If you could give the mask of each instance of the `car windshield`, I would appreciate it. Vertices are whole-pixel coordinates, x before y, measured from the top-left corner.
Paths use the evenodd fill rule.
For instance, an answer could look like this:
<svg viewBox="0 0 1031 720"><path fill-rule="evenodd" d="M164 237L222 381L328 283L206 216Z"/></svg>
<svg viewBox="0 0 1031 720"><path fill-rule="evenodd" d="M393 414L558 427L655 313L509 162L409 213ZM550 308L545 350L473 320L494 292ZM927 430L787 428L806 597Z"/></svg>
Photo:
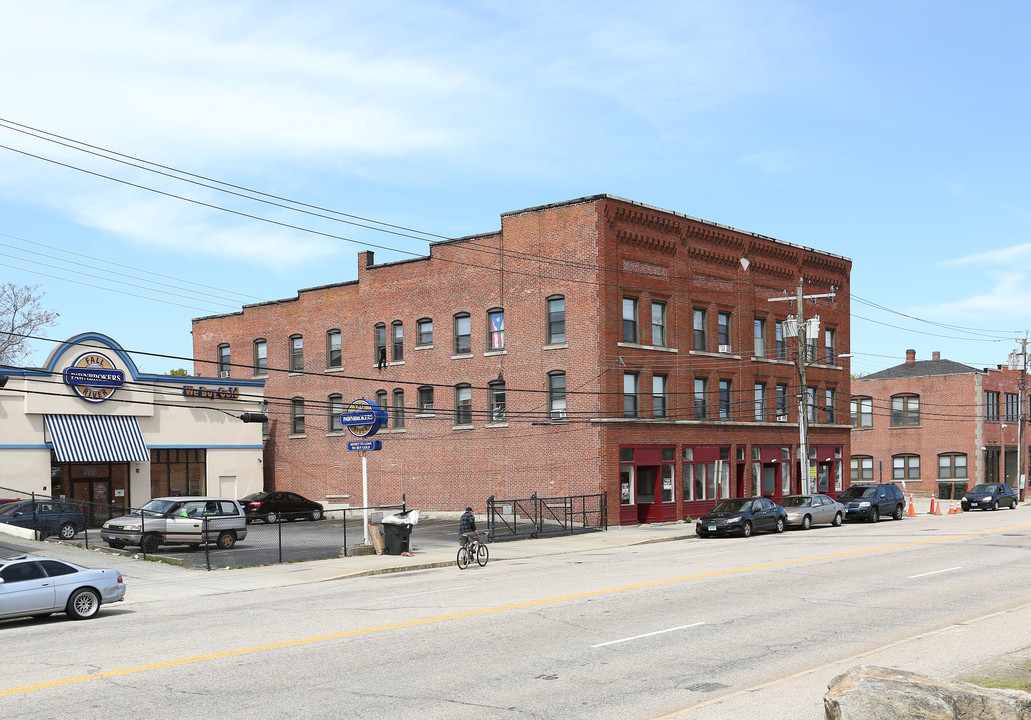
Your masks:
<svg viewBox="0 0 1031 720"><path fill-rule="evenodd" d="M179 501L154 499L148 502L142 506L141 511L149 515L156 516L166 516L174 513L181 504Z"/></svg>
<svg viewBox="0 0 1031 720"><path fill-rule="evenodd" d="M262 499L268 494L264 491L260 491L248 495L242 498L241 502L245 502L250 501Z"/></svg>
<svg viewBox="0 0 1031 720"><path fill-rule="evenodd" d="M872 498L877 496L877 488L872 486L868 487L857 487L849 487L843 494L842 497L846 499L865 498Z"/></svg>
<svg viewBox="0 0 1031 720"><path fill-rule="evenodd" d="M792 496L792 497L784 497L780 504L783 507L810 507L812 504L812 498L807 496Z"/></svg>
<svg viewBox="0 0 1031 720"><path fill-rule="evenodd" d="M714 507L713 512L741 512L751 510L751 500L745 499L728 499L721 502Z"/></svg>
<svg viewBox="0 0 1031 720"><path fill-rule="evenodd" d="M980 484L973 487L969 492L972 493L992 493L996 491L996 485ZM0 508L0 512L2 512L3 508Z"/></svg>

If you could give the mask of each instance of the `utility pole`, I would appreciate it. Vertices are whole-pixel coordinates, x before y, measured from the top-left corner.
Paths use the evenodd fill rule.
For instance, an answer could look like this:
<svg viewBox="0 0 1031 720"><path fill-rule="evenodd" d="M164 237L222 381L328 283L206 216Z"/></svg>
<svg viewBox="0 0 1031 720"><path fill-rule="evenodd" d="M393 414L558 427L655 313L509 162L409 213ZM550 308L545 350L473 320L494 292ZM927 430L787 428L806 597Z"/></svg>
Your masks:
<svg viewBox="0 0 1031 720"><path fill-rule="evenodd" d="M835 298L835 292L821 294L803 295L804 278L800 278L795 297L767 298L770 302L779 301L796 302L797 316L789 316L785 322L785 334L796 336L798 341L797 369L800 383L799 402L799 429L800 443L799 447L801 479L800 489L805 495L814 492L808 440L808 389L806 377L806 364L808 357L807 324L812 323L811 334L818 338L819 330L819 315L812 318L807 322L804 317L803 300L828 297Z"/></svg>
<svg viewBox="0 0 1031 720"><path fill-rule="evenodd" d="M1018 493L1020 501L1023 502L1025 498L1026 477L1023 471L1023 452L1025 432L1025 415L1024 410L1025 404L1027 373L1027 332L1025 338L1016 340L1021 343L1020 375L1018 405L1018 437L1017 460L1017 471Z"/></svg>

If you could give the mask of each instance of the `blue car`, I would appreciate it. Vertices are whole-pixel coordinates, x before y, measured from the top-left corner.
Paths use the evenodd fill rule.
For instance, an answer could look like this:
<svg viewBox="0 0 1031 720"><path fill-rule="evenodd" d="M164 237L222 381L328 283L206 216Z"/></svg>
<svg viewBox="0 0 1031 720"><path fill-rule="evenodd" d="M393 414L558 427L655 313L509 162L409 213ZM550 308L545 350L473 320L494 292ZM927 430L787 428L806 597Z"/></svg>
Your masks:
<svg viewBox="0 0 1031 720"><path fill-rule="evenodd" d="M55 535L64 540L70 540L86 528L84 510L75 503L63 500L40 499L35 501L29 500L12 501L0 506L0 523L31 530L36 529L42 537Z"/></svg>

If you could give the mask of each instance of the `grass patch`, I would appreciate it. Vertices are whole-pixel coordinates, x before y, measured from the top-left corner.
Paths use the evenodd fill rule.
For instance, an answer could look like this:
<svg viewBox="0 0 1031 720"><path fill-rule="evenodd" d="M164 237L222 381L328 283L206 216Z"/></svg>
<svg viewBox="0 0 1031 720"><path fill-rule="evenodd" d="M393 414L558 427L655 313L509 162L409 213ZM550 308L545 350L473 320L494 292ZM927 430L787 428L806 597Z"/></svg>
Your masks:
<svg viewBox="0 0 1031 720"><path fill-rule="evenodd" d="M1031 694L1031 677L1022 679L1006 678L997 678L983 677L967 680L970 682L987 688L1017 690Z"/></svg>

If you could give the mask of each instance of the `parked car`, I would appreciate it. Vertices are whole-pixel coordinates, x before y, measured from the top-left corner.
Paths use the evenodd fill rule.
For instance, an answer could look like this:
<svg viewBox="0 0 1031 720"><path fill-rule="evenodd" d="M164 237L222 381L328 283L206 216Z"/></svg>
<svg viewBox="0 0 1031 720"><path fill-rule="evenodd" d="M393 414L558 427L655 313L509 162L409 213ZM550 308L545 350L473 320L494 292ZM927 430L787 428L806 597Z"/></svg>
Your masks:
<svg viewBox="0 0 1031 720"><path fill-rule="evenodd" d="M845 518L849 520L860 519L875 523L883 516L889 516L896 520L902 520L904 513L905 499L901 489L897 485L890 483L868 485L852 485L836 498L845 506Z"/></svg>
<svg viewBox="0 0 1031 720"><path fill-rule="evenodd" d="M961 498L960 504L963 511L968 511L973 508L997 510L1002 506L1015 509L1018 503L1018 494L1008 483L977 484Z"/></svg>
<svg viewBox="0 0 1031 720"><path fill-rule="evenodd" d="M29 616L44 617L56 612L66 612L71 618L80 620L95 617L102 604L123 601L125 593L125 585L119 571L112 569L90 569L68 562L51 558L18 555L0 558L0 619Z"/></svg>
<svg viewBox="0 0 1031 720"><path fill-rule="evenodd" d="M784 531L787 512L767 498L754 497L722 500L710 511L699 517L696 523L696 534L701 537L739 533L744 537L749 537L754 531L771 530L779 533Z"/></svg>
<svg viewBox="0 0 1031 720"><path fill-rule="evenodd" d="M836 527L841 525L844 517L845 509L843 504L823 494L795 495L784 497L778 504L787 511L786 522L788 526L797 526L807 531L813 524L828 523Z"/></svg>
<svg viewBox="0 0 1031 720"><path fill-rule="evenodd" d="M16 500L0 506L0 523L27 529L36 529L43 537L55 535L65 540L72 540L76 534L86 529L84 510L75 503L63 500L40 499L35 501L29 500Z"/></svg>
<svg viewBox="0 0 1031 720"><path fill-rule="evenodd" d="M267 523L275 523L282 519L290 520L299 519L321 520L324 516L324 507L319 503L305 498L298 494L291 492L269 492L263 491L250 494L239 501L244 508L248 521L260 519Z"/></svg>
<svg viewBox="0 0 1031 720"><path fill-rule="evenodd" d="M234 499L193 496L155 498L144 504L138 512L109 520L102 526L102 536L109 546L119 548L129 545L139 545L144 553L155 553L161 544L187 544L194 547L213 541L219 549L228 549L247 536L246 517L238 501Z"/></svg>

